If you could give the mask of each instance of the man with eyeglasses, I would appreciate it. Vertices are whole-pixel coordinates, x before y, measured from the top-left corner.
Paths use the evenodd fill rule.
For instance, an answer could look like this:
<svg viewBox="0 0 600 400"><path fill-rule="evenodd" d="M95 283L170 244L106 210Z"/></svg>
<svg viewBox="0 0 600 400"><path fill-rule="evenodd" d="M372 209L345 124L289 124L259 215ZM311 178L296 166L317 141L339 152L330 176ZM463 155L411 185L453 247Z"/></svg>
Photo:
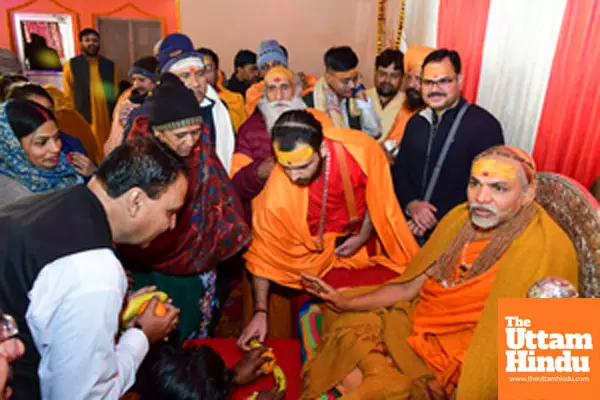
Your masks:
<svg viewBox="0 0 600 400"><path fill-rule="evenodd" d="M228 173L231 167L231 161L235 144L235 135L232 121L226 106L219 96L217 92L207 81L207 73L204 56L196 51L189 37L180 33L174 33L165 37L160 44L158 57L160 73L170 72L178 77L187 87L193 91L201 107L203 121L210 132L210 138L216 149L217 155ZM149 106L146 102L142 107L135 110L130 114L124 133L124 141L126 139L136 118L149 113Z"/></svg>
<svg viewBox="0 0 600 400"><path fill-rule="evenodd" d="M244 123L247 118L245 108L245 102L244 98L241 94L232 92L224 87L223 80L223 74L220 69L220 63L218 55L212 50L208 48L200 48L196 50L204 57L204 63L205 73L208 84L212 86L217 92L219 97L226 105L229 111L229 114L233 124L235 132L239 131L240 126Z"/></svg>
<svg viewBox="0 0 600 400"><path fill-rule="evenodd" d="M422 63L421 93L427 108L415 115L408 121L393 170L395 190L402 208L408 216L411 229L421 244L425 243L430 233L444 215L457 205L465 202L471 164L475 156L490 147L504 143L501 125L495 117L481 107L467 102L461 95L461 88L463 80L461 73L461 62L458 52L446 49L439 49L430 53Z"/></svg>
<svg viewBox="0 0 600 400"><path fill-rule="evenodd" d="M319 79L311 93L306 94L303 98L308 107L317 109L326 113L337 127L350 128L363 131L373 138L379 138L382 131L380 119L372 102L367 95L358 66L359 60L354 51L348 46L330 48L325 54L324 61L326 70L324 76Z"/></svg>

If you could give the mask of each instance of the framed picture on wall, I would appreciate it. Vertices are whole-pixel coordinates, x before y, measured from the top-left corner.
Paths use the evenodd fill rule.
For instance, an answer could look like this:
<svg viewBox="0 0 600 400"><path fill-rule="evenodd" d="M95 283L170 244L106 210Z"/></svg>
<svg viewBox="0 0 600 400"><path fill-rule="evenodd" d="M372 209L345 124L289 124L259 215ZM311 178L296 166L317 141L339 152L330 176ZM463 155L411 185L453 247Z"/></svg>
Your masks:
<svg viewBox="0 0 600 400"><path fill-rule="evenodd" d="M12 16L11 27L15 40L16 53L27 71L61 71L64 63L75 55L72 17L67 14L58 14L24 13L15 12Z"/></svg>

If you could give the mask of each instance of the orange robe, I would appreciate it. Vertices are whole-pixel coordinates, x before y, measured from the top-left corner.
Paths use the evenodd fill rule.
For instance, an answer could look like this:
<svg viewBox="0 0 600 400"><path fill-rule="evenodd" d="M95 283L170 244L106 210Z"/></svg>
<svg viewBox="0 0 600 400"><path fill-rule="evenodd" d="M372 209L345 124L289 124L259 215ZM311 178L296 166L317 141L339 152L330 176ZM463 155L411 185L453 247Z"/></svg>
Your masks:
<svg viewBox="0 0 600 400"><path fill-rule="evenodd" d="M449 386L456 387L457 400L484 400L497 398L498 386L498 303L500 298L524 298L530 286L543 277L552 276L564 278L576 285L578 278L578 264L573 244L565 233L541 207L537 205L537 215L520 236L515 239L499 260L497 264L481 275L453 288L441 288L428 280L414 301L400 301L389 309L379 309L368 312L350 312L338 314L328 309L324 313L322 338L318 352L304 365L304 398L314 398L339 384L357 365L365 376L363 384L349 395L348 399L362 399L361 394L368 393L375 398L386 398L381 395L383 390L394 390L407 398L415 382L420 382L422 378L435 377ZM390 283L405 283L425 273L449 245L469 218L468 206L463 204L456 207L442 219L431 238L412 260L402 275ZM373 378L369 384L368 378L378 376L378 372L364 361L384 342L397 370L396 377L392 379L389 372L385 377L388 383L382 386ZM466 254L467 262L475 257L485 243L472 243ZM343 295L350 297L368 292L368 288L346 290ZM468 330L463 334L459 333L461 328ZM419 306L425 297L425 306ZM381 363L374 368L382 368Z"/></svg>
<svg viewBox="0 0 600 400"><path fill-rule="evenodd" d="M397 114L393 124L389 132L384 141L393 140L398 147L401 142L408 120L413 116L420 110L411 110L405 101L402 107Z"/></svg>
<svg viewBox="0 0 600 400"><path fill-rule="evenodd" d="M254 84L247 89L245 97L246 107L246 113L249 117L253 113L257 105L260 100L264 95L264 81L261 81ZM308 74L304 74L306 78L307 84L307 88L302 91L301 95L303 96L313 91L314 87L317 82L317 78Z"/></svg>
<svg viewBox="0 0 600 400"><path fill-rule="evenodd" d="M364 246L351 257L339 257L334 254L336 238L343 235L336 232L326 232L323 237L323 251L319 251L307 220L309 207L309 188L293 184L280 166L276 165L263 191L253 202L253 240L245 257L247 269L253 274L290 288L301 289L300 273L322 277L334 268L361 269L376 265L380 265L398 273L402 272L418 248L395 197L389 168L383 151L376 141L361 132L337 127L324 129L324 137L340 143L356 161L367 178L365 190L365 199L372 223L377 233L377 250L372 256Z"/></svg>
<svg viewBox="0 0 600 400"><path fill-rule="evenodd" d="M413 326L412 335L407 338L407 342L435 374L437 379L449 397L457 385L459 379L462 365L477 324L480 319L484 309L485 303L492 288L497 269L497 263L485 272L456 286L445 288L434 279L430 278L426 280L419 294L419 301L416 306L412 318ZM468 265L472 265L483 249L489 244L489 240L484 241L472 242L463 250L464 256L463 261ZM458 276L461 261L456 267Z"/></svg>

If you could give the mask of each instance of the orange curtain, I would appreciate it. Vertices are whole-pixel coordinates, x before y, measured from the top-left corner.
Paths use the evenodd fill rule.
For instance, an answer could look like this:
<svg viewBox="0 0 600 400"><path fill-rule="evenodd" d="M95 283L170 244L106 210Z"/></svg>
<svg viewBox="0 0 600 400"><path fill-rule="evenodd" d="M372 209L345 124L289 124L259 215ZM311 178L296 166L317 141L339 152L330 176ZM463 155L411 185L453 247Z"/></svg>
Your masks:
<svg viewBox="0 0 600 400"><path fill-rule="evenodd" d="M557 45L535 144L534 156L539 170L556 172L571 176L588 188L596 176L600 176L600 125L597 120L600 110L600 75L598 71L600 64L600 4L600 0L569 0L566 7L561 30Z"/></svg>
<svg viewBox="0 0 600 400"><path fill-rule="evenodd" d="M477 99L485 36L486 31L490 0L440 0L438 14L437 47L453 49L459 52L462 64L462 73L464 80L462 91L463 96L471 103L475 103Z"/></svg>

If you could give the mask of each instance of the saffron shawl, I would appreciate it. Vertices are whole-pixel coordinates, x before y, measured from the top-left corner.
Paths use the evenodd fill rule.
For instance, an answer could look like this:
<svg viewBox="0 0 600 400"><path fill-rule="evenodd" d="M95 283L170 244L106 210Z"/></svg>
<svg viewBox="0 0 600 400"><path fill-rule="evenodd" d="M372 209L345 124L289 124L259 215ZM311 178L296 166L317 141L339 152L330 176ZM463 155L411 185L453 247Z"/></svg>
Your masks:
<svg viewBox="0 0 600 400"><path fill-rule="evenodd" d="M57 190L83 183L83 180L69 163L66 157L63 153L59 153L59 160L57 166L51 169L36 167L30 162L24 152L19 140L13 131L8 120L6 109L6 105L10 103L10 100L0 106L0 174L5 175L18 182L32 192L37 193L52 190Z"/></svg>
<svg viewBox="0 0 600 400"><path fill-rule="evenodd" d="M138 266L151 269L168 275L188 275L197 274L214 269L218 263L227 259L239 252L250 240L250 231L244 220L242 204L229 179L226 171L216 154L213 146L210 142L208 130L205 128L193 152L183 160L188 168L189 187L185 203L178 215L176 227L172 231L167 231L154 240L149 247L144 249L134 246L120 246L119 249L127 260ZM137 137L151 137L147 116L141 116L136 119L127 140Z"/></svg>

